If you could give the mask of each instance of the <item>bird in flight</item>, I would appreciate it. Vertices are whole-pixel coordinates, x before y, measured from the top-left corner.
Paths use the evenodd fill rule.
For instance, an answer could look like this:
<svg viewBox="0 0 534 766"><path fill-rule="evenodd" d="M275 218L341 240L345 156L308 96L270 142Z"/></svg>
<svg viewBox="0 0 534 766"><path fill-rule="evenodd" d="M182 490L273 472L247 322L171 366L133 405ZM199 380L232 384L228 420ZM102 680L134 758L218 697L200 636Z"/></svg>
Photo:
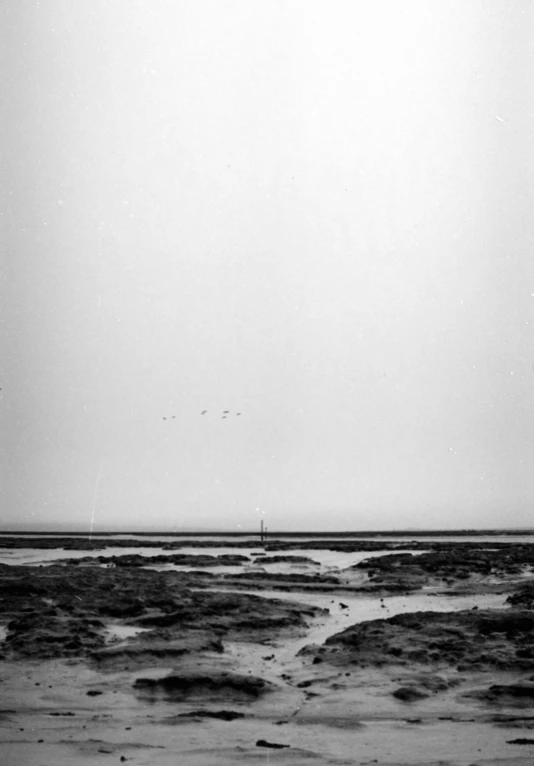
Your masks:
<svg viewBox="0 0 534 766"><path fill-rule="evenodd" d="M207 410L203 410L201 413L201 415L203 415L207 413Z"/></svg>
<svg viewBox="0 0 534 766"><path fill-rule="evenodd" d="M229 414L229 412L230 411L227 410L223 411L223 414Z"/></svg>

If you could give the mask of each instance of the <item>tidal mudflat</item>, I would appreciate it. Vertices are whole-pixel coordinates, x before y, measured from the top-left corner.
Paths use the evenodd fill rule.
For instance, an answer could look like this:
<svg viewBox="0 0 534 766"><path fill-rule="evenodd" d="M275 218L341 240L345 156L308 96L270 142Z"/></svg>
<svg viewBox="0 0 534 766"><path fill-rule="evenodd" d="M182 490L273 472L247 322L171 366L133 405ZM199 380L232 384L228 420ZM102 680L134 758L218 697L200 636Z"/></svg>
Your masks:
<svg viewBox="0 0 534 766"><path fill-rule="evenodd" d="M0 536L0 762L9 766L57 766L116 763L206 766L213 764L438 764L454 766L525 766L534 763L534 539L397 537L393 539L317 538L228 539L40 537L4 536Z"/></svg>

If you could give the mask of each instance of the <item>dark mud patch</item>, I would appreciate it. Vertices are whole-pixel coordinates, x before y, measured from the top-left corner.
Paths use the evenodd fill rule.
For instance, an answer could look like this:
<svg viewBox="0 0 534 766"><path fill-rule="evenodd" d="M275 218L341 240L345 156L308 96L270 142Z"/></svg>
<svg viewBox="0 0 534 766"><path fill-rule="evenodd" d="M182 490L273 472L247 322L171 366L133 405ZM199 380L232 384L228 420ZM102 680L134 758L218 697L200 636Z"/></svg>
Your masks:
<svg viewBox="0 0 534 766"><path fill-rule="evenodd" d="M532 610L534 607L534 582L528 582L517 589L515 593L511 594L507 599L507 603L508 603L515 607Z"/></svg>
<svg viewBox="0 0 534 766"><path fill-rule="evenodd" d="M393 697L404 702L413 702L418 701L447 690L459 684L459 678L447 679L439 675L430 673L419 673L404 676L401 680L402 685L392 692Z"/></svg>
<svg viewBox="0 0 534 766"><path fill-rule="evenodd" d="M139 636L140 641L161 637L167 640L180 633L185 628L191 630L208 627L218 636L235 636L266 639L272 638L281 631L304 631L307 627L307 621L326 612L321 608L278 599L267 599L256 595L233 592L190 591L174 611L146 614L131 621L139 626L153 628L150 632Z"/></svg>
<svg viewBox="0 0 534 766"><path fill-rule="evenodd" d="M184 701L193 698L207 698L211 700L220 699L244 702L254 700L277 688L276 685L260 677L229 672L214 671L209 673L176 673L160 678L139 678L134 682L133 687L136 694L141 697L148 700L162 698L174 701Z"/></svg>
<svg viewBox="0 0 534 766"><path fill-rule="evenodd" d="M336 585L340 585L340 579L332 575L289 573L249 572L244 572L237 574L229 574L223 576L225 582L230 583L242 583L243 581L253 583L260 582L268 584L271 588L273 584L306 585L314 584Z"/></svg>
<svg viewBox="0 0 534 766"><path fill-rule="evenodd" d="M463 696L469 698L480 700L491 704L526 707L534 707L534 682L524 682L526 683L504 684L494 684L485 689L466 692Z"/></svg>
<svg viewBox="0 0 534 766"><path fill-rule="evenodd" d="M430 694L415 686L402 686L391 693L395 698L405 702L413 702L428 698Z"/></svg>
<svg viewBox="0 0 534 766"><path fill-rule="evenodd" d="M530 738L518 738L511 740L507 740L507 744L522 745L534 745L534 739Z"/></svg>
<svg viewBox="0 0 534 766"><path fill-rule="evenodd" d="M21 616L8 623L6 636L0 657L12 659L22 657L44 659L59 657L76 657L92 653L105 645L105 639L101 631L103 623L82 617L78 619L70 614L64 614L59 610L45 610L41 612L33 612Z"/></svg>
<svg viewBox="0 0 534 766"><path fill-rule="evenodd" d="M354 664L361 666L409 665L414 664L452 666L461 671L496 669L503 670L532 670L534 666L532 647L534 635L534 616L533 612L512 610L506 612L470 610L451 613L423 612L400 614L388 619L369 621L354 625L328 639L322 647L315 646L305 647L300 654L317 657L336 665Z"/></svg>
<svg viewBox="0 0 534 766"><path fill-rule="evenodd" d="M280 749L289 748L290 746L286 744L275 743L262 739L261 739L256 742L256 746L258 747L274 749Z"/></svg>
<svg viewBox="0 0 534 766"><path fill-rule="evenodd" d="M143 646L146 653L158 653L161 644L192 637L189 650L194 644L200 632L216 643L226 636L243 635L250 640L273 638L284 632L305 632L308 620L324 611L312 606L235 592L192 591L187 586L190 580L177 571L160 572L136 567L112 568L66 566L46 567L5 566L0 568L0 611L8 621L0 656L8 660L26 657L43 659L70 657L97 657L103 661L114 654L106 649L106 625L112 620L150 629L128 639L125 644ZM209 648L218 651L218 644Z"/></svg>
<svg viewBox="0 0 534 766"><path fill-rule="evenodd" d="M534 567L534 546L530 544L492 544L491 548L472 544L468 545L456 543L441 543L432 545L433 550L416 555L397 552L359 562L351 568L368 571L369 581L397 592L401 586L408 590L415 590L430 583L451 585L467 581L472 577L495 578L509 578L521 576L525 571L532 571Z"/></svg>
<svg viewBox="0 0 534 766"><path fill-rule="evenodd" d="M141 567L159 565L192 566L199 567L228 566L239 566L250 563L249 556L225 554L216 556L207 554L187 554L175 553L173 554L159 554L151 555L129 554L109 556L97 556L96 561L100 563L121 567ZM74 565L93 564L96 559L90 557L86 558L75 559L70 562Z"/></svg>
<svg viewBox="0 0 534 766"><path fill-rule="evenodd" d="M229 722L242 719L247 717L246 713L228 710L195 710L185 713L184 712L164 721L168 723L175 723L180 721L193 719L200 721L207 718Z"/></svg>
<svg viewBox="0 0 534 766"><path fill-rule="evenodd" d="M286 563L300 565L313 565L317 566L320 564L309 557L297 555L274 555L272 556L264 555L257 561L261 561L261 564L273 564Z"/></svg>

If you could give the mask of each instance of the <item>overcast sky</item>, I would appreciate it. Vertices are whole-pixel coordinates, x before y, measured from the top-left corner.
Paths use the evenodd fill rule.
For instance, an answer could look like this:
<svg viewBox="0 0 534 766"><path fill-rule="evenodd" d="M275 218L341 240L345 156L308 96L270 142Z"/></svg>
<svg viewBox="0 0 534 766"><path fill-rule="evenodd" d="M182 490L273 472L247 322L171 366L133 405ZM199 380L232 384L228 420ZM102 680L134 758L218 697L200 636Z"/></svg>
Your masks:
<svg viewBox="0 0 534 766"><path fill-rule="evenodd" d="M169 0L8 0L4 6L2 51L4 122L2 189L2 333L0 411L3 474L0 516L6 528L29 522L140 528L257 529L261 517L270 529L360 529L534 526L534 206L533 183L534 7L530 0Z"/></svg>

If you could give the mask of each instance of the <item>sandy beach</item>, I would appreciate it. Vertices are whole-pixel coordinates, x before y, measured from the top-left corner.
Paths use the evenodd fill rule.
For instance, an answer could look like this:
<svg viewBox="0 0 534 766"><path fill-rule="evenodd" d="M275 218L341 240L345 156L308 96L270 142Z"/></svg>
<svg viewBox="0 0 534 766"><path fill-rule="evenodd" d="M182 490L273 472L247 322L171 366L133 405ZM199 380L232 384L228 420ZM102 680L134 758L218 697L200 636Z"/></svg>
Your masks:
<svg viewBox="0 0 534 766"><path fill-rule="evenodd" d="M56 766L115 763L208 766L212 764L416 764L462 766L525 766L534 760L534 547L530 542L414 539L380 540L271 540L262 546L257 540L162 540L2 536L0 540L0 677L1 683L0 762L9 766Z"/></svg>

